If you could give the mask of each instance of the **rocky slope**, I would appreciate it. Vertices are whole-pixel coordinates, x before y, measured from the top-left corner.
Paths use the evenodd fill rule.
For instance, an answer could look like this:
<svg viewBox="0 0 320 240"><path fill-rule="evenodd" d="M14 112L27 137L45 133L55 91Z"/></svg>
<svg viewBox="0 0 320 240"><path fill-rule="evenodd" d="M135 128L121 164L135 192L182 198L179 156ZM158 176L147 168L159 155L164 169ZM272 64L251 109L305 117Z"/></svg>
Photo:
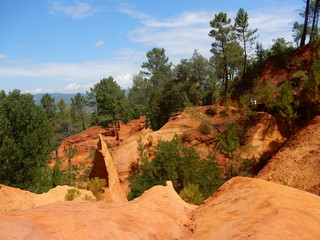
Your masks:
<svg viewBox="0 0 320 240"><path fill-rule="evenodd" d="M0 185L0 212L5 212L17 209L27 209L59 202L65 201L65 195L67 194L68 190L74 188L69 186L58 186L50 190L49 192L41 194L36 194L16 188L9 187L4 185ZM80 191L80 196L76 197L83 200L86 196L95 199L91 191L77 189Z"/></svg>
<svg viewBox="0 0 320 240"><path fill-rule="evenodd" d="M309 72L311 68L313 60L313 53L318 50L309 44L304 46L293 51L290 55L286 57L280 56L274 56L269 59L264 68L260 76L261 81L264 82L268 80L272 82L276 86L280 86L282 82L288 80L290 81L295 73L298 71ZM296 85L298 86L302 85L302 82L300 82ZM297 90L299 89L294 89Z"/></svg>
<svg viewBox="0 0 320 240"><path fill-rule="evenodd" d="M320 235L320 197L313 194L278 184L269 182L259 179L236 177L224 184L217 193L207 200L202 206L196 207L188 204L181 200L169 181L166 186L156 186L146 192L139 198L127 203L112 203L93 201L78 200L70 202L61 202L25 210L12 211L5 213L0 213L0 240L7 240L19 239L24 240L30 240L41 239L45 240L62 239L75 239L80 240L93 239L109 239L180 240L201 240L205 239L234 240L242 239L259 240L272 240L276 239L287 240L318 240Z"/></svg>
<svg viewBox="0 0 320 240"><path fill-rule="evenodd" d="M128 203L111 203L95 201L87 201L83 200L68 202L58 203L27 210L14 211L0 215L0 240L24 239L33 240L73 239L82 240L115 239L120 240L151 239L149 240L164 239L168 240L185 239L189 236L190 231L186 226L190 225L190 215L194 207L187 204L180 198L174 190L170 182L167 187L157 186L145 192L143 196L135 200Z"/></svg>
<svg viewBox="0 0 320 240"><path fill-rule="evenodd" d="M280 151L273 156L265 167L260 172L257 177L267 180L276 182L291 186L320 195L320 121L320 115L309 122L307 126L302 129L280 149Z"/></svg>
<svg viewBox="0 0 320 240"><path fill-rule="evenodd" d="M238 177L230 180L221 187L218 193L206 200L206 202L195 211L193 225L193 234L189 240L202 239L237 240L243 239L258 240L271 240L275 239L288 240L311 240L319 239L320 233L319 223L320 221L320 197L306 192L281 185L264 181L262 180Z"/></svg>
<svg viewBox="0 0 320 240"><path fill-rule="evenodd" d="M153 131L150 129L146 129L146 118L144 117L126 124L120 122L117 126L110 126L106 129L98 127L92 127L80 134L72 136L64 140L59 149L59 157L66 159L63 149L69 145L77 147L78 151L72 160L72 164L77 164L82 163L90 165L93 160L94 150L98 141L99 134L101 134L102 138L107 144L120 178L121 185L127 194L129 190L127 178L130 164L138 159L139 153L137 149L138 144L137 141L140 137L145 146L150 148L156 145L159 139L166 140L171 140L175 134L180 136L185 145L194 147L205 157L209 154L214 153L220 166L225 167L226 161L217 149L218 140L214 137L217 132L224 132L226 122L235 121L246 128L247 134L242 137L243 144L247 146L253 146L252 150L245 153L247 157L256 160L262 155L272 154L279 149L284 141L286 140L280 130L277 123L273 117L266 113L259 113L255 121L248 126L243 126L248 124L244 118L242 113L239 109L232 107L227 108L222 106L212 105L208 106L190 108L180 114L169 119L168 123L163 126L159 131ZM210 125L208 133L199 132L199 127L203 121Z"/></svg>

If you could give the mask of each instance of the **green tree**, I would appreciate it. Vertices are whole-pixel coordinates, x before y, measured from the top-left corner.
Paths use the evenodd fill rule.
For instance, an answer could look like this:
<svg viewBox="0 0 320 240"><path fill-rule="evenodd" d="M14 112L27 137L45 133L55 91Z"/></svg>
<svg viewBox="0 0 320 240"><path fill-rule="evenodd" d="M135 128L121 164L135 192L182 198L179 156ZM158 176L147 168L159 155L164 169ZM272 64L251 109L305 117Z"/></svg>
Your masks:
<svg viewBox="0 0 320 240"><path fill-rule="evenodd" d="M199 185L200 190L206 198L221 185L220 171L216 166L212 159L200 159L199 154L191 147L184 147L180 139L176 135L172 141L159 141L158 145L150 150L154 155L154 157L151 162L147 159L146 154L143 153L144 149L139 149L143 151L140 155L140 163L138 170L134 171L129 177L131 191L128 197L130 199L140 196L144 191L156 185L164 185L167 180L173 181L173 185L176 191L179 192L190 183Z"/></svg>
<svg viewBox="0 0 320 240"><path fill-rule="evenodd" d="M253 45L254 41L256 40L257 36L254 36L258 29L256 29L252 30L248 29L249 25L248 18L248 13L242 8L240 8L235 19L235 29L239 38L240 38L241 42L243 42L244 55L243 64L243 74L244 78L246 76L247 62L247 58L248 48Z"/></svg>
<svg viewBox="0 0 320 240"><path fill-rule="evenodd" d="M313 10L312 13L312 22L310 38L310 42L316 40L316 39L318 36L318 22L319 18L320 4L320 0L316 0L311 2L311 10Z"/></svg>
<svg viewBox="0 0 320 240"><path fill-rule="evenodd" d="M6 97L6 94L4 90L1 90L0 93L0 101Z"/></svg>
<svg viewBox="0 0 320 240"><path fill-rule="evenodd" d="M209 36L214 38L216 42L212 43L212 47L211 52L215 55L220 56L222 69L223 69L224 92L226 96L229 91L229 74L228 69L229 65L229 61L228 57L232 54L231 49L231 43L235 41L236 37L234 30L234 26L231 23L231 19L227 17L227 14L221 12L218 14L216 14L214 20L210 21L210 25L212 29L209 34Z"/></svg>
<svg viewBox="0 0 320 240"><path fill-rule="evenodd" d="M71 146L73 145L69 144L68 148L64 147L64 152L67 157L68 161L68 184L71 185L71 180L75 178L75 177L71 175L72 168L71 161L75 154L76 154L77 150L78 150L76 146Z"/></svg>
<svg viewBox="0 0 320 240"><path fill-rule="evenodd" d="M271 55L278 55L285 54L293 50L293 48L291 42L287 42L284 38L276 38L278 39L273 39L273 45L271 47L270 51Z"/></svg>
<svg viewBox="0 0 320 240"><path fill-rule="evenodd" d="M306 4L305 13L304 12L305 17L304 15L305 20L304 18L303 30L301 36L300 48L301 47L305 45L305 43L307 34L308 26L309 15L310 7L310 0L305 0Z"/></svg>
<svg viewBox="0 0 320 240"><path fill-rule="evenodd" d="M24 189L36 191L34 187L38 178L48 171L41 171L47 168L46 161L50 158L49 154L50 150L47 143L52 136L52 126L49 122L45 112L41 107L35 105L31 94L21 94L19 90L14 90L0 101L0 182L3 184Z"/></svg>
<svg viewBox="0 0 320 240"><path fill-rule="evenodd" d="M205 200L203 195L200 190L198 185L194 184L189 184L181 190L179 194L180 197L185 201L193 204L198 205L202 204L204 200Z"/></svg>
<svg viewBox="0 0 320 240"><path fill-rule="evenodd" d="M149 77L149 83L152 89L161 89L167 79L171 77L171 67L172 65L169 61L168 63L169 59L165 53L165 49L161 48L153 48L153 49L148 52L147 51L146 57L147 55L147 62L143 62L141 66L141 67L145 70L141 73L148 77Z"/></svg>
<svg viewBox="0 0 320 240"><path fill-rule="evenodd" d="M48 120L49 118L50 123L52 126L50 129L54 131L57 122L56 121L56 110L55 99L48 93L47 93L43 95L40 101L41 105L46 113ZM56 147L58 143L55 143L53 139L48 139L48 145L52 150ZM53 132L52 133L49 134L52 135L55 133Z"/></svg>
<svg viewBox="0 0 320 240"><path fill-rule="evenodd" d="M67 105L64 99L62 98L58 101L57 105L59 118L64 120L65 119L67 118Z"/></svg>
<svg viewBox="0 0 320 240"><path fill-rule="evenodd" d="M149 91L150 95L148 107L149 118L151 125L152 129L159 129L166 122L168 118L168 114L164 114L166 113L169 107L164 105L165 100L163 95L165 86L167 86L173 80L171 66L173 65L169 62L169 58L167 57L163 48L154 48L146 54L147 58L147 61L142 63L141 67L144 69L140 72L147 78Z"/></svg>
<svg viewBox="0 0 320 240"><path fill-rule="evenodd" d="M309 37L309 42L311 42L317 39L318 35L319 28L318 27L319 16L320 6L320 0L314 0L308 1L304 0L306 4L306 8L298 14L304 19L303 22L294 22L293 27L293 33L294 31L293 37L298 47L299 46L304 46L308 37Z"/></svg>
<svg viewBox="0 0 320 240"><path fill-rule="evenodd" d="M133 82L132 86L129 90L128 98L130 106L132 110L132 115L135 120L141 116L147 116L148 114L149 109L150 93L150 87L148 79L146 78L140 73L141 74L135 75L133 77Z"/></svg>
<svg viewBox="0 0 320 240"><path fill-rule="evenodd" d="M222 153L229 161L227 168L228 179L238 175L249 175L250 166L252 162L250 160L242 158L241 155L244 151L240 151L239 147L240 147L239 125L235 122L228 122L227 124L227 128L224 133L217 135L217 137L220 141L221 145L221 151Z"/></svg>
<svg viewBox="0 0 320 240"><path fill-rule="evenodd" d="M104 126L108 124L116 122L118 120L123 120L124 116L124 109L125 91L120 89L120 87L112 77L102 79L102 80L91 88L89 94L90 98L90 101L95 103L96 107L96 112L93 117L94 117L93 124L98 124Z"/></svg>
<svg viewBox="0 0 320 240"><path fill-rule="evenodd" d="M45 111L49 119L54 119L54 118L56 114L56 110L55 99L48 93L47 93L43 95L40 101L41 103L41 105Z"/></svg>
<svg viewBox="0 0 320 240"><path fill-rule="evenodd" d="M71 111L73 119L81 118L80 119L82 125L82 129L84 130L86 129L85 125L85 121L84 117L85 113L84 111L86 106L86 100L84 96L79 93L77 93L74 98L71 98Z"/></svg>
<svg viewBox="0 0 320 240"><path fill-rule="evenodd" d="M291 86L289 82L285 80L282 84L277 95L276 101L274 102L273 107L275 108L276 114L281 120L287 124L289 130L289 134L293 133L295 129L294 126L294 122L297 118L298 117L297 112L295 109L297 108L299 103L295 101Z"/></svg>

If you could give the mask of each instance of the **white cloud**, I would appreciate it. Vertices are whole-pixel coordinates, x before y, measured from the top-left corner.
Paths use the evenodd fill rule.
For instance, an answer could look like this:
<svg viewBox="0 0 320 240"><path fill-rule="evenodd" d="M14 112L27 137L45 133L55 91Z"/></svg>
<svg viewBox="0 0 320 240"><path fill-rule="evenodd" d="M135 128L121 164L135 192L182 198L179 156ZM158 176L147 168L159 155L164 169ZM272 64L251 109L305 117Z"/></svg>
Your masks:
<svg viewBox="0 0 320 240"><path fill-rule="evenodd" d="M0 79L10 79L14 78L18 79L22 79L26 81L41 82L42 86L37 89L28 92L70 92L84 92L97 83L103 78L113 76L119 85L123 88L127 88L131 86L132 82L132 76L140 71L140 67L136 63L131 61L114 60L112 61L95 61L79 63L58 63L54 62L40 63L23 63L19 65L11 66L0 66ZM61 82L67 82L66 86L62 88L55 87L51 87L53 85L61 85ZM50 88L46 90L44 86L50 86Z"/></svg>
<svg viewBox="0 0 320 240"><path fill-rule="evenodd" d="M258 28L259 40L265 47L265 48L270 47L272 43L272 39L275 39L281 37L285 38L288 41L292 41L292 32L293 22L300 18L298 14L297 15L297 10L300 6L288 6L284 8L275 7L264 9L259 9L249 12L249 20L251 28Z"/></svg>
<svg viewBox="0 0 320 240"><path fill-rule="evenodd" d="M122 9L121 12L130 16L141 20L142 26L130 31L129 36L133 41L141 43L149 47L164 47L167 55L171 57L171 60L178 60L184 57L190 57L195 49L198 49L201 54L208 55L211 44L211 40L208 34L210 30L209 23L213 13L204 11L194 12L185 12L174 17L162 20L158 20L149 15L128 9Z"/></svg>
<svg viewBox="0 0 320 240"><path fill-rule="evenodd" d="M185 12L170 18L161 19L157 19L147 14L129 9L122 9L121 12L141 21L141 26L133 30L129 33L129 37L134 41L149 47L162 47L166 50L166 54L170 57L170 60L174 62L186 57L190 57L196 48L200 53L207 57L211 55L210 50L213 39L207 35L211 29L209 23L217 12L211 11L201 11ZM265 47L269 47L272 43L272 39L283 37L288 41L292 41L292 23L299 17L296 10L301 6L287 6L285 7L275 7L264 9L250 10L249 17L250 29L259 28L258 32L259 36L258 41L262 43ZM228 17L233 19L236 15L236 12L228 12Z"/></svg>
<svg viewBox="0 0 320 240"><path fill-rule="evenodd" d="M97 41L94 45L95 47L99 47L105 44L105 41L101 40Z"/></svg>
<svg viewBox="0 0 320 240"><path fill-rule="evenodd" d="M74 5L66 5L58 1L54 1L49 9L49 13L53 14L53 15L57 14L61 14L75 19L83 19L91 16L101 10L92 7L90 4L83 2L77 2L76 1Z"/></svg>
<svg viewBox="0 0 320 240"><path fill-rule="evenodd" d="M8 57L4 54L0 54L0 59L3 59Z"/></svg>

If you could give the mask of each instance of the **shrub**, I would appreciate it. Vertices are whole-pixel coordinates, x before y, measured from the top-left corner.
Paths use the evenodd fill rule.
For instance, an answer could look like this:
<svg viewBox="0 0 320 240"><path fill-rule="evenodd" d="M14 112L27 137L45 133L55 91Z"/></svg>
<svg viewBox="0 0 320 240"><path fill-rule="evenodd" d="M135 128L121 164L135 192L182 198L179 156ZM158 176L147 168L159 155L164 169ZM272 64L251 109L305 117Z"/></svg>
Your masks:
<svg viewBox="0 0 320 240"><path fill-rule="evenodd" d="M189 184L181 190L179 196L185 201L193 204L198 205L202 204L204 200L204 196L203 195L200 191L199 186L196 184Z"/></svg>
<svg viewBox="0 0 320 240"><path fill-rule="evenodd" d="M65 196L65 200L68 201L72 201L76 198L80 196L80 191L74 188L70 189L68 189L67 194Z"/></svg>
<svg viewBox="0 0 320 240"><path fill-rule="evenodd" d="M152 151L154 157L151 162L144 156L140 156L139 161L141 163L137 172L129 175L128 180L132 183L128 186L132 189L128 196L129 200L139 197L144 191L156 185L165 185L165 182L169 180L172 181L174 187L177 192L180 192L188 183L198 184L200 191L204 194L204 198L210 195L221 185L222 181L220 175L221 171L216 166L212 159L200 159L199 155L194 148L183 146L179 137L175 136L172 141L159 141L158 145L149 150Z"/></svg>
<svg viewBox="0 0 320 240"><path fill-rule="evenodd" d="M88 179L87 184L89 189L98 200L101 200L102 195L103 191L103 189L106 185L106 181L105 179L101 179L97 177L94 178L89 180Z"/></svg>
<svg viewBox="0 0 320 240"><path fill-rule="evenodd" d="M86 200L92 200L93 198L89 195L86 194L83 199Z"/></svg>
<svg viewBox="0 0 320 240"><path fill-rule="evenodd" d="M198 129L200 132L201 133L205 134L209 134L211 129L210 125L209 124L205 122L201 122L201 123L198 128Z"/></svg>

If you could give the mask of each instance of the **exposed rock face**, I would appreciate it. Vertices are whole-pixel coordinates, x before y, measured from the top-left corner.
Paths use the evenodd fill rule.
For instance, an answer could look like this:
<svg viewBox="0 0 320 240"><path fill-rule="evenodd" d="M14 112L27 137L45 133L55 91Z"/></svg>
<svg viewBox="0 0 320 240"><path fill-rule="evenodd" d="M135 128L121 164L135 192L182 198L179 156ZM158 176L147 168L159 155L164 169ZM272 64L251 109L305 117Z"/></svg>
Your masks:
<svg viewBox="0 0 320 240"><path fill-rule="evenodd" d="M37 194L26 191L16 188L9 187L7 186L1 185L0 190L0 212L5 212L17 209L27 209L45 205L54 203L59 202L65 201L65 196L68 190L74 188L69 186L58 186L50 190L49 192L41 194ZM95 199L91 191L77 189L80 191L80 196L78 196L78 199L82 199L86 196Z"/></svg>
<svg viewBox="0 0 320 240"><path fill-rule="evenodd" d="M240 177L236 177L227 182L220 188L219 192L210 198L196 210L194 217L193 228L193 235L188 239L197 240L209 239L230 240L241 240L245 239L256 240L272 240L276 239L287 240L314 240L319 239L320 233L319 222L320 224L320 197L306 192L274 183L268 182L258 179L253 179Z"/></svg>
<svg viewBox="0 0 320 240"><path fill-rule="evenodd" d="M255 121L255 123L248 130L247 135L248 137L244 144L253 146L253 150L249 154L249 158L253 157L258 158L262 155L269 157L279 150L279 149L285 141L286 139L280 130L274 117L267 113L259 113L259 115Z"/></svg>
<svg viewBox="0 0 320 240"><path fill-rule="evenodd" d="M148 240L170 240L185 239L189 236L190 232L186 226L191 224L190 217L194 207L187 204L182 200L173 189L172 184L168 184L168 186L157 186L145 192L140 198L128 203L109 203L101 201L86 201L82 200L76 201L59 203L21 211L14 211L0 215L0 239L4 240L22 239L35 240L71 239L84 240L88 239L93 240L110 239L125 240L139 240L143 239Z"/></svg>
<svg viewBox="0 0 320 240"><path fill-rule="evenodd" d="M317 51L315 48L310 45L306 45L301 48L296 49L289 57L286 61L282 56L274 56L269 59L264 68L261 74L260 78L263 83L268 80L272 82L276 86L280 86L283 81L290 80L295 73L299 70L309 72L311 68L313 60L313 53Z"/></svg>
<svg viewBox="0 0 320 240"><path fill-rule="evenodd" d="M69 144L76 146L78 150L74 158L72 159L71 164L76 164L83 163L88 164L93 160L88 158L89 153L94 149L98 141L97 135L101 134L103 140L108 142L109 150L118 173L121 186L127 194L130 190L128 186L129 182L126 180L129 174L129 168L131 163L137 161L139 156L137 139L141 138L143 143L148 147L155 146L159 139L168 141L172 139L175 134L179 135L186 146L193 146L204 158L215 149L218 141L215 137L215 132L225 130L225 123L228 121L239 121L240 123L244 121L243 116L238 108L230 107L226 107L215 105L210 106L205 106L189 108L180 114L172 117L169 120L162 128L157 131L146 129L146 117L141 117L126 124L119 122L115 126L111 125L105 129L98 127L93 127L78 135L72 136L66 139L59 149L59 156L62 157L63 147ZM249 130L248 137L245 144L256 147L245 157L257 159L261 155L274 153L279 147L285 139L283 138L275 120L272 116L266 113L259 113L260 115L255 123ZM202 121L209 122L213 126L208 134L202 133L198 130ZM222 168L226 167L228 162L219 151L216 151L216 161ZM106 178L107 172L103 170L98 176ZM106 169L101 161L102 165L100 169Z"/></svg>
<svg viewBox="0 0 320 240"><path fill-rule="evenodd" d="M312 120L310 122L306 127L301 130L281 148L279 152L275 154L265 167L260 172L256 177L292 186L320 195L320 121L320 115Z"/></svg>
<svg viewBox="0 0 320 240"><path fill-rule="evenodd" d="M205 203L198 207L185 203L174 190L171 182L167 182L167 186L156 186L146 191L141 197L126 203L110 203L102 201L92 201L79 200L56 203L31 209L12 211L0 214L0 240L7 240L19 239L24 240L50 240L61 239L94 240L102 239L133 240L137 239L152 240L204 240L208 239L231 240L272 240L276 239L287 240L318 240L320 235L320 197L313 194L289 187L259 179L237 177L230 180L221 187L217 193L205 201Z"/></svg>
<svg viewBox="0 0 320 240"><path fill-rule="evenodd" d="M99 141L97 145L98 147L95 154L94 163L92 170L89 176L91 178L97 177L103 179L105 179L107 184L105 189L105 193L106 201L117 202L125 202L127 201L125 193L121 186L117 170L114 165L113 161L111 157L106 144L103 140L101 135L99 135Z"/></svg>

